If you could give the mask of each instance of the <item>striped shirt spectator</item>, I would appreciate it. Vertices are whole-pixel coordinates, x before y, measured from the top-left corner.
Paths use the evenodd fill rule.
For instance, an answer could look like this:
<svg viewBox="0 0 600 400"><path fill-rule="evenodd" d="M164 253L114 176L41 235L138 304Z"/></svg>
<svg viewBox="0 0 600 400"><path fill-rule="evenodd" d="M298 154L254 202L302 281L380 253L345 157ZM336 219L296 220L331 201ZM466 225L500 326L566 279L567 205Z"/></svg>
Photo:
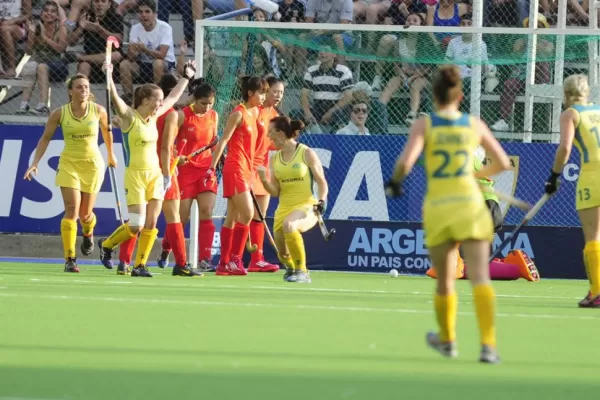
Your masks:
<svg viewBox="0 0 600 400"><path fill-rule="evenodd" d="M331 53L321 52L319 55L319 64L309 67L304 77L305 85L303 90L301 99L305 118L309 122L315 120L319 123L323 116L339 102L344 97L346 90L350 96L350 90L353 86L353 79L352 72L347 66L334 62L334 55ZM311 92L313 96L313 104L311 108L308 99Z"/></svg>

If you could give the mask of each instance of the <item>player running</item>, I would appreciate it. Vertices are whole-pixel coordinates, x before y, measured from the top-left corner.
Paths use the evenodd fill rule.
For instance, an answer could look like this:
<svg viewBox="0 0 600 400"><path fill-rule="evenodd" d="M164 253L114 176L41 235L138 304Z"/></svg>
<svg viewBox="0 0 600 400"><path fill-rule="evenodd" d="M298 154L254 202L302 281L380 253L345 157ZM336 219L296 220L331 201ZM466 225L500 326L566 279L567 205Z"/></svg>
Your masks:
<svg viewBox="0 0 600 400"><path fill-rule="evenodd" d="M180 216L184 226L189 220L190 212L194 199L196 200L199 214L199 233L198 237L199 257L198 269L203 272L215 271L210 262L212 254L212 246L215 230L215 226L212 219L213 209L216 201L217 183L205 184L205 177L211 162L211 151L207 150L190 159L180 158L182 164L178 168L178 178L180 185L181 197ZM216 91L210 84L203 82L196 82L197 84L193 92L193 103L178 112L178 154L184 156L210 143L217 137L218 121L218 115L212 108L215 102ZM168 256L168 249L164 246L158 263L165 263Z"/></svg>
<svg viewBox="0 0 600 400"><path fill-rule="evenodd" d="M279 115L277 108L283 98L284 90L284 85L282 81L275 77L268 77L267 81L269 88L263 105L260 109L260 113L258 121L258 135L256 145L256 149L253 166L255 170L260 166L265 166L268 178L269 172L269 150L276 150L268 136L268 132L270 121ZM248 272L275 272L279 270L278 266L265 261L263 252L265 231L264 225L257 210L255 208L253 218L250 224L250 235L251 243L256 246L256 250L251 255L251 261L248 267ZM252 190L263 213L265 216L269 205L270 196L263 186L256 171L253 180ZM236 225L234 230L242 229L242 225ZM234 236L239 233L234 232ZM241 258L242 254L237 255Z"/></svg>
<svg viewBox="0 0 600 400"><path fill-rule="evenodd" d="M241 82L243 103L234 108L228 119L223 134L214 150L211 162L205 176L205 186L216 186L216 177L215 168L227 145L228 151L222 173L223 197L227 199L227 214L221 230L221 256L219 264L215 274L224 276L233 275L248 275L239 256L243 251L245 243L249 233L249 225L254 213L254 209L250 193L253 177L253 162L255 151L257 135L257 121L259 117L259 107L264 103L265 95L269 88L267 81L259 77L244 77ZM241 225L234 236L234 223Z"/></svg>
<svg viewBox="0 0 600 400"><path fill-rule="evenodd" d="M181 222L179 211L180 207L180 187L177 174L171 174L170 167L174 162L174 142L177 135L178 112L172 107L157 119L156 123L158 132L157 152L164 177L171 175L171 187L166 191L162 209L167 224L162 243L163 251L170 255L171 248L175 256L176 264L173 269L172 275L193 277L202 275L197 269L188 267L183 226ZM118 274L128 274L129 266L137 238L137 235L120 244ZM164 95L168 96L178 83L177 78L170 73L162 77L159 85ZM166 268L166 263L161 264L159 259L159 267Z"/></svg>
<svg viewBox="0 0 600 400"><path fill-rule="evenodd" d="M323 213L328 192L328 185L324 175L322 164L315 152L306 145L298 143L296 139L305 125L301 121L291 120L287 117L282 116L272 119L269 126L269 137L278 151L271 159L270 180L265 166L258 167L258 173L266 191L272 196L279 197L279 201L274 220L274 234L280 260L287 270L284 279L289 282L310 283L311 279L306 266L306 253L302 234L312 228L318 220L315 212ZM313 196L312 187L313 179L318 185L317 199Z"/></svg>
<svg viewBox="0 0 600 400"><path fill-rule="evenodd" d="M428 345L447 357L457 357L456 331L457 296L455 290L455 249L460 242L469 268L469 278L472 284L476 314L479 325L481 346L480 362L497 363L499 359L496 349L495 316L495 293L490 281L488 261L493 232L492 218L485 202L477 179L494 175L510 168L510 160L485 123L478 119L458 111L463 97L460 70L455 66L442 66L434 77L432 88L436 111L417 120L411 128L410 137L397 163L391 179L386 185L386 192L392 196L400 196L402 192L401 184L423 150L425 157L425 168L427 179L427 190L423 207L423 221L427 246L438 276L434 305L440 333L429 332L426 337ZM480 143L492 161L475 173L473 159L476 148Z"/></svg>
<svg viewBox="0 0 600 400"><path fill-rule="evenodd" d="M129 107L119 96L112 77L113 64L104 65L109 72L108 77L110 92L114 107L121 120L124 147L126 156L125 189L129 215L129 221L116 229L109 238L100 241L101 261L106 268L112 269L112 253L116 246L140 233L140 238L135 263L131 276L151 277L152 275L148 270L146 264L158 232L156 225L165 193L172 186L172 178L169 173L169 164L161 166L156 149L159 136L156 124L157 115L161 115L172 107L181 96L194 73L195 67L191 61L184 68L184 75L172 91L168 97L164 98L162 90L154 84L147 84L140 87L135 91L133 108Z"/></svg>
<svg viewBox="0 0 600 400"><path fill-rule="evenodd" d="M37 146L33 162L26 172L24 179L30 180L37 172L39 163L45 152L58 126L61 126L64 139L64 149L60 156L55 183L60 187L65 209L60 228L64 251L65 263L64 272L80 272L77 265L75 248L77 232L77 220L79 217L83 233L83 241L81 245L81 253L86 256L92 253L94 247L93 230L96 224L96 217L93 210L97 195L100 190L105 172L105 165L98 146L98 131L101 130L108 155L108 165L116 168L116 159L113 152L113 138L108 129L108 120L105 108L93 101L87 76L77 74L68 81L67 85L70 102L55 110L50 115L43 134Z"/></svg>
<svg viewBox="0 0 600 400"><path fill-rule="evenodd" d="M586 308L600 308L600 106L588 102L590 91L587 76L583 75L573 75L564 80L564 103L566 110L562 112L560 119L561 137L550 176L545 185L545 192L552 195L558 188L560 175L571 154L573 143L578 148L581 159L581 168L576 190L576 209L579 215L586 244L583 251L584 263L589 282L589 290L587 296L579 302L579 307Z"/></svg>

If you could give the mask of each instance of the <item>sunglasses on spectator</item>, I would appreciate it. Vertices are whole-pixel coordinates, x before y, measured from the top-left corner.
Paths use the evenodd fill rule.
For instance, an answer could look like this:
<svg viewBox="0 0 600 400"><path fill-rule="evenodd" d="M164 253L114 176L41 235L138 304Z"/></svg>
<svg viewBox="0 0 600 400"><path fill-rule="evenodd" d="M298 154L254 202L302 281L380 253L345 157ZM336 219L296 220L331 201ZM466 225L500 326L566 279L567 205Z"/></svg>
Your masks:
<svg viewBox="0 0 600 400"><path fill-rule="evenodd" d="M352 111L357 114L362 113L368 113L368 109L367 108L359 107L357 108L353 108L353 110Z"/></svg>
<svg viewBox="0 0 600 400"><path fill-rule="evenodd" d="M47 12L53 11L57 11L57 8L55 7L49 6L51 7L44 7L42 10L42 11Z"/></svg>

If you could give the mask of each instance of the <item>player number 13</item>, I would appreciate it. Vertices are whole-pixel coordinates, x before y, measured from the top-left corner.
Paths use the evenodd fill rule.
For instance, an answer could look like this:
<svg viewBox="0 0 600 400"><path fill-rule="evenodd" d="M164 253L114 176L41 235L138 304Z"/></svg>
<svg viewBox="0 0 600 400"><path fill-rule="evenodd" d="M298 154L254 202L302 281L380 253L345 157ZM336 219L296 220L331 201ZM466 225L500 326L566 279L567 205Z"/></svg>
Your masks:
<svg viewBox="0 0 600 400"><path fill-rule="evenodd" d="M586 201L590 199L591 198L591 194L589 188L585 188L578 190L579 201Z"/></svg>

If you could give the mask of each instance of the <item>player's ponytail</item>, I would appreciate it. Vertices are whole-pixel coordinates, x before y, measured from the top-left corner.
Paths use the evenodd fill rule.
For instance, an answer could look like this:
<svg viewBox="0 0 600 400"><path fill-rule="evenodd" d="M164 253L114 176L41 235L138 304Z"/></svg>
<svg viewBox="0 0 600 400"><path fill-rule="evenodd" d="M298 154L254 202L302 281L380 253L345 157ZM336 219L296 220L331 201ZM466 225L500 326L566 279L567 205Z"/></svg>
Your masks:
<svg viewBox="0 0 600 400"><path fill-rule="evenodd" d="M565 79L563 84L564 90L565 104L568 108L573 104L579 102L586 102L588 99L590 91L589 86L587 75L577 74L576 75L572 75Z"/></svg>
<svg viewBox="0 0 600 400"><path fill-rule="evenodd" d="M274 125L275 130L278 131L283 132L288 139L293 139L297 138L300 134L300 132L304 129L305 125L302 121L298 120L292 120L285 116L274 117L270 122Z"/></svg>
<svg viewBox="0 0 600 400"><path fill-rule="evenodd" d="M462 80L460 71L458 67L454 65L444 65L439 68L433 80L432 89L435 102L440 105L445 105L459 100L462 95Z"/></svg>
<svg viewBox="0 0 600 400"><path fill-rule="evenodd" d="M167 97L173 89L174 89L178 82L178 80L176 76L172 74L165 74L161 79L158 84L158 85L163 92L164 96Z"/></svg>

